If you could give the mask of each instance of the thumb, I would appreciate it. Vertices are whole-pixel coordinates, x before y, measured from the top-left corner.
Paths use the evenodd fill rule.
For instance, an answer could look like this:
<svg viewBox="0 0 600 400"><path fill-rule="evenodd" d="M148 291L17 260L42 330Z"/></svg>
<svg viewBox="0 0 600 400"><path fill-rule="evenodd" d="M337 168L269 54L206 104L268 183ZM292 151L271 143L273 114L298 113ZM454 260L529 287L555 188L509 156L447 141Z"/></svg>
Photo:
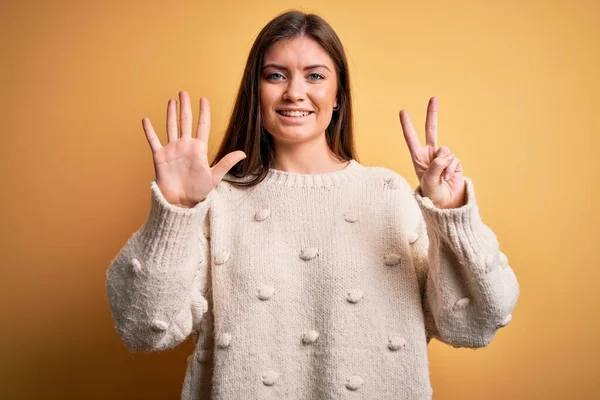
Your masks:
<svg viewBox="0 0 600 400"><path fill-rule="evenodd" d="M226 173L236 164L247 157L243 151L235 151L230 153L225 156L213 167L212 171L213 177L213 181L215 185L222 180Z"/></svg>

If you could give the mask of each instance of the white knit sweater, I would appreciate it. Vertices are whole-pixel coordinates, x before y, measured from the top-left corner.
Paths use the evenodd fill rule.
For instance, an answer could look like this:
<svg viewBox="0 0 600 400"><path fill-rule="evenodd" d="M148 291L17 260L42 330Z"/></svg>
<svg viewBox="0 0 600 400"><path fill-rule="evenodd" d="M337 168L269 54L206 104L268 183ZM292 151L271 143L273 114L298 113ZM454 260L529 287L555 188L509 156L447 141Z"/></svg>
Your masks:
<svg viewBox="0 0 600 400"><path fill-rule="evenodd" d="M256 399L324 400L329 399L430 399L432 395L426 346L432 337L456 347L482 347L489 344L498 328L508 324L519 294L519 284L493 232L481 220L471 179L466 177L467 204L457 209L439 209L395 171L380 167L366 167L353 160L342 170L324 174L298 174L271 169L265 181L247 190L222 181L203 202L188 210L167 203L154 180L151 184L151 210L143 226L134 233L114 259L107 274L106 289L118 333L132 352L147 352L173 348L192 334L196 349L189 358L181 398L223 400Z"/></svg>

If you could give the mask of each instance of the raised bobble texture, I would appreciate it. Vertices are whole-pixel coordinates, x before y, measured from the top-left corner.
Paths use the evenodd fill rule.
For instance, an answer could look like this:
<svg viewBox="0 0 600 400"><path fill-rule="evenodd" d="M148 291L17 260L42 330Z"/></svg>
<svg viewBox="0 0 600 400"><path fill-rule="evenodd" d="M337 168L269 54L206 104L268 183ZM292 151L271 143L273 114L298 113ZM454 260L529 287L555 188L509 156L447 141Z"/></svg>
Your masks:
<svg viewBox="0 0 600 400"><path fill-rule="evenodd" d="M231 340L231 334L229 333L222 333L224 334L220 334L217 338L217 346L221 348L225 348L229 347Z"/></svg>
<svg viewBox="0 0 600 400"><path fill-rule="evenodd" d="M344 218L346 222L353 223L358 221L358 218L356 214L352 212L345 212L344 214Z"/></svg>
<svg viewBox="0 0 600 400"><path fill-rule="evenodd" d="M418 233L414 232L410 234L408 238L410 244L414 244L417 240L419 236Z"/></svg>
<svg viewBox="0 0 600 400"><path fill-rule="evenodd" d="M364 293L362 290L353 290L349 292L348 293L346 298L348 302L353 303L357 303L361 301L363 297Z"/></svg>
<svg viewBox="0 0 600 400"><path fill-rule="evenodd" d="M300 254L300 258L304 260L308 260L312 259L317 256L318 252L318 250L316 248L312 247L303 248Z"/></svg>
<svg viewBox="0 0 600 400"><path fill-rule="evenodd" d="M268 209L264 209L257 211L255 215L255 220L258 221L262 221L266 219L270 216L270 210Z"/></svg>
<svg viewBox="0 0 600 400"><path fill-rule="evenodd" d="M275 371L271 370L267 371L265 371L262 376L262 380L264 385L269 386L273 386L279 378L279 374Z"/></svg>
<svg viewBox="0 0 600 400"><path fill-rule="evenodd" d="M154 320L151 325L152 330L153 330L157 332L161 332L166 331L169 325L167 322L160 320Z"/></svg>
<svg viewBox="0 0 600 400"><path fill-rule="evenodd" d="M384 256L384 261L385 265L390 266L392 266L400 264L401 260L401 256L395 253L389 253Z"/></svg>
<svg viewBox="0 0 600 400"><path fill-rule="evenodd" d="M509 322L510 323L512 319L512 314L510 314L496 327L499 328L506 326Z"/></svg>
<svg viewBox="0 0 600 400"><path fill-rule="evenodd" d="M404 349L406 346L406 340L398 335L393 335L395 336L390 336L388 340L388 348L393 351Z"/></svg>
<svg viewBox="0 0 600 400"><path fill-rule="evenodd" d="M266 300L270 299L273 295L274 293L274 289L271 285L265 285L258 289L258 298L262 300Z"/></svg>
<svg viewBox="0 0 600 400"><path fill-rule="evenodd" d="M136 274L138 274L140 273L142 269L141 264L139 260L135 258L133 258L131 262L132 271Z"/></svg>
<svg viewBox="0 0 600 400"><path fill-rule="evenodd" d="M215 264L220 265L224 264L225 263L229 260L230 255L229 252L221 250L222 251L217 251L215 255L214 256L214 260Z"/></svg>
<svg viewBox="0 0 600 400"><path fill-rule="evenodd" d="M466 308L469 305L470 301L470 300L467 296L456 301L453 307L453 310L458 310Z"/></svg>
<svg viewBox="0 0 600 400"><path fill-rule="evenodd" d="M311 330L304 333L302 339L305 344L307 344L314 343L317 339L319 336L318 332L315 331L315 330Z"/></svg>
<svg viewBox="0 0 600 400"><path fill-rule="evenodd" d="M347 389L352 390L357 390L362 385L363 381L361 377L359 376L352 376L347 379L346 385L345 385Z"/></svg>

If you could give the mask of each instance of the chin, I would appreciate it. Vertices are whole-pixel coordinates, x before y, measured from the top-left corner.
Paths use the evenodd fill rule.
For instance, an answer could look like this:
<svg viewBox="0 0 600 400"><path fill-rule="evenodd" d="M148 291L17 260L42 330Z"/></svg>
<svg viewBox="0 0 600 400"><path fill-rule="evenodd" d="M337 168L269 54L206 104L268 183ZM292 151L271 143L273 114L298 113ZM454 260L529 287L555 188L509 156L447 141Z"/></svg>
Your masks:
<svg viewBox="0 0 600 400"><path fill-rule="evenodd" d="M271 135L275 141L279 141L283 142L292 143L302 142L315 139L319 137L320 135L308 130L304 129L285 129L283 130L278 130L273 133L267 130Z"/></svg>

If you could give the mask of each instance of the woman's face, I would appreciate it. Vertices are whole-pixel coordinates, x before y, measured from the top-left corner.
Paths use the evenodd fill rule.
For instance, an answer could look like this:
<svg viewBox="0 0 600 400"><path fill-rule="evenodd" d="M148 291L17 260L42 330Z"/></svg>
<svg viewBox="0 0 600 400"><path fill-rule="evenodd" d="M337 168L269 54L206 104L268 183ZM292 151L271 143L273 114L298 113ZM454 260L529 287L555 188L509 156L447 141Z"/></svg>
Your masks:
<svg viewBox="0 0 600 400"><path fill-rule="evenodd" d="M261 114L264 128L272 135L275 141L294 143L311 140L323 135L332 118L333 109L337 104L337 78L333 61L321 46L311 38L303 36L290 39L276 41L265 53L259 82Z"/></svg>

